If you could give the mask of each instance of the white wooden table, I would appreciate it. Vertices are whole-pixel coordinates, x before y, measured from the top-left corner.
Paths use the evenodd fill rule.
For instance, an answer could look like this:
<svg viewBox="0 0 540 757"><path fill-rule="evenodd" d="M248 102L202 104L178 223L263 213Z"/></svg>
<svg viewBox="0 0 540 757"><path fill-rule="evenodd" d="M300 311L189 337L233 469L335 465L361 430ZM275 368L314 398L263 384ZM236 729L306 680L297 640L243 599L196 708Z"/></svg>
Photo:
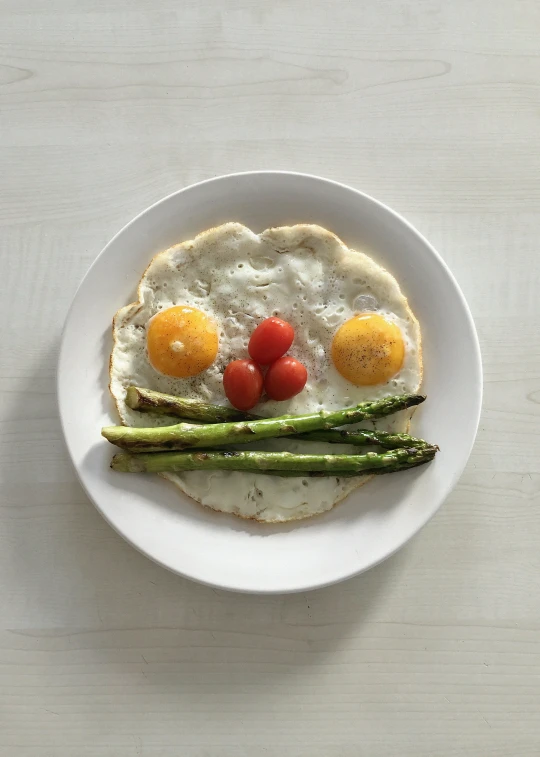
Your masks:
<svg viewBox="0 0 540 757"><path fill-rule="evenodd" d="M537 757L540 753L540 318L540 6L537 0L360 0L331 3L319 0L1 0L0 7L1 456L0 535L0 755L12 757L132 756L171 757L346 757ZM60 330L75 288L101 247L132 216L175 189L212 175L254 168L284 168L321 174L361 188L404 213L434 243L454 271L472 307L481 338L485 372L485 403L477 445L460 484L437 516L410 545L377 569L339 586L303 595L276 597L237 596L192 584L155 566L122 541L99 516L78 485L64 449L56 413L54 376Z"/></svg>

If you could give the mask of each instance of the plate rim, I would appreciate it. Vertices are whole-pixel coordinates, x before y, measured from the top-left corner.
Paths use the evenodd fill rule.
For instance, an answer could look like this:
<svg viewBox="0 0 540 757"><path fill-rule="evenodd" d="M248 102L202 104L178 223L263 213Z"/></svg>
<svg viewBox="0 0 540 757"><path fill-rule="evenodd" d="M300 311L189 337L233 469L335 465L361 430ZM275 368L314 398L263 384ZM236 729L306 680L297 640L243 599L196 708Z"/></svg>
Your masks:
<svg viewBox="0 0 540 757"><path fill-rule="evenodd" d="M250 170L219 175L193 183L172 192L149 205L133 217L118 230L95 257L76 288L67 311L61 332L56 371L56 402L64 443L77 478L86 495L109 526L131 546L147 558L174 574L212 588L239 593L269 595L289 594L315 590L336 584L354 577L377 566L392 556L413 539L437 513L455 487L467 465L477 436L481 415L483 399L483 370L480 344L474 320L466 299L456 278L440 254L422 233L400 213L371 195L347 184L315 174L284 170ZM76 463L69 443L65 417L62 409L61 386L61 371L66 358L64 354L69 322L76 305L78 297L87 277L117 239L144 216L176 196L202 186L238 178L257 176L287 176L319 182L352 192L383 210L404 226L421 241L437 261L452 284L462 306L472 340L475 369L478 375L476 413L468 446L461 467L455 470L445 492L436 508L421 518L416 526L400 544L382 554L380 558L358 569L325 581L319 581L305 585L285 588L266 588L254 589L207 580L173 567L146 551L144 547L135 542L114 523L88 490Z"/></svg>

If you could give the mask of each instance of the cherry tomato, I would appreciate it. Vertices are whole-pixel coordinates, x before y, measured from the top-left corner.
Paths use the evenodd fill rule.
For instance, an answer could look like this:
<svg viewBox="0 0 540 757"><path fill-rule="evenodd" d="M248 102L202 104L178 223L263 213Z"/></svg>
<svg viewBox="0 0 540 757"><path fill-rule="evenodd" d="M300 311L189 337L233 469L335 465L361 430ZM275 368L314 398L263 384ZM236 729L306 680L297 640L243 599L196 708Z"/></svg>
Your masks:
<svg viewBox="0 0 540 757"><path fill-rule="evenodd" d="M261 369L254 361L246 359L241 359L229 363L226 368L223 375L223 384L225 393L230 403L237 409L243 411L247 411L254 407L258 402L262 393L264 378Z"/></svg>
<svg viewBox="0 0 540 757"><path fill-rule="evenodd" d="M270 366L266 374L265 381L265 389L269 398L275 400L286 400L291 398L303 390L307 380L307 371L304 365L293 357L286 356L278 359Z"/></svg>
<svg viewBox="0 0 540 757"><path fill-rule="evenodd" d="M266 319L256 327L251 336L248 348L249 353L252 359L262 365L268 365L286 353L293 341L294 337L294 328L287 322L275 317L271 317Z"/></svg>

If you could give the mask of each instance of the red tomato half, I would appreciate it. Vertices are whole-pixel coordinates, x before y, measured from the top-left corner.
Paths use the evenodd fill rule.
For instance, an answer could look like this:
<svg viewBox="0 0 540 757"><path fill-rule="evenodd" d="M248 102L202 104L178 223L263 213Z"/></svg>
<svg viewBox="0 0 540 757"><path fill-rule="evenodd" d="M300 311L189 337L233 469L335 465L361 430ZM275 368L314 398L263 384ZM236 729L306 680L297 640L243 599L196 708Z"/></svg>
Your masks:
<svg viewBox="0 0 540 757"><path fill-rule="evenodd" d="M249 353L253 360L262 365L268 365L286 353L293 341L294 337L294 328L287 322L275 317L269 317L259 324L251 336L248 348Z"/></svg>
<svg viewBox="0 0 540 757"><path fill-rule="evenodd" d="M286 356L280 358L271 364L267 372L264 383L266 392L269 398L275 400L286 400L291 398L303 390L307 380L307 371L304 365L294 358Z"/></svg>
<svg viewBox="0 0 540 757"><path fill-rule="evenodd" d="M228 364L223 375L223 384L225 393L230 403L237 409L243 411L248 411L258 403L262 393L264 379L261 370L257 364L251 360L243 359L234 361Z"/></svg>

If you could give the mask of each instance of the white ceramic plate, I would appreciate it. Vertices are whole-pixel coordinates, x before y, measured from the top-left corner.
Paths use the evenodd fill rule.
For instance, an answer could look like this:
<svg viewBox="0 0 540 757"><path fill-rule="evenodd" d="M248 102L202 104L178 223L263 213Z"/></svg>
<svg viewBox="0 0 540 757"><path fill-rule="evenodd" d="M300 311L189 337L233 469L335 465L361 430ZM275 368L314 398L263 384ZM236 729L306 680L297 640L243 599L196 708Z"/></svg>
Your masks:
<svg viewBox="0 0 540 757"><path fill-rule="evenodd" d="M280 172L252 172L221 177L183 189L150 207L119 232L96 259L77 292L67 318L61 346L58 373L59 408L68 449L85 490L103 516L126 540L158 563L182 575L217 587L248 592L293 592L324 586L358 574L386 558L408 541L436 512L459 478L468 459L478 426L482 388L480 352L475 328L464 297L446 265L426 240L406 221L383 204L347 186L313 176ZM184 496L174 487L158 477L117 475L109 470L112 447L100 437L100 427L118 421L107 390L107 367L111 344L111 318L119 307L133 300L138 280L153 254L209 228L234 219L259 232L268 227L305 222L317 223L335 232L348 246L368 248L377 260L395 275L420 322L423 334L426 402L414 415L412 432L438 443L442 449L433 464L407 472L375 478L327 514L290 525L274 526L247 522L205 509Z"/></svg>

